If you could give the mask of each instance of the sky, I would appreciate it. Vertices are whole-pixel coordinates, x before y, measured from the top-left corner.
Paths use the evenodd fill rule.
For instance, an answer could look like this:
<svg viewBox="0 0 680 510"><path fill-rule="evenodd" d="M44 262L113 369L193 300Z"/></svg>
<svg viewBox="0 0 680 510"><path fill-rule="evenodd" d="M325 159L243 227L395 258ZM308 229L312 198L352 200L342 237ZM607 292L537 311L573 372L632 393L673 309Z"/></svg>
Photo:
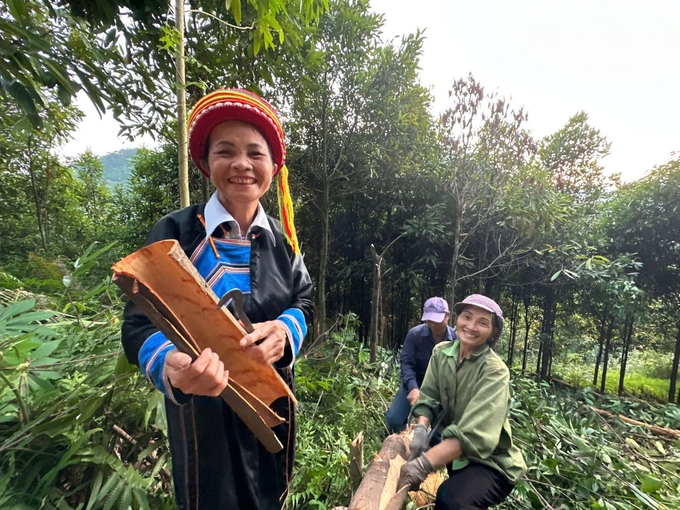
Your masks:
<svg viewBox="0 0 680 510"><path fill-rule="evenodd" d="M448 92L454 80L472 75L489 91L511 99L513 107L523 106L530 116L526 127L538 138L551 134L564 126L572 115L584 110L589 116L589 123L612 143L610 155L601 162L607 172L621 172L624 182L638 179L655 166L667 162L672 151L680 151L680 0L653 1L599 0L424 0L417 2L402 0L370 0L373 11L384 14L383 38L386 42L421 29L425 36L420 75L422 84L431 88L434 98L433 113L438 114L449 106ZM100 118L85 99L79 103L87 117L62 153L71 157L90 147L98 156L124 147L153 146L153 141L145 139L130 143L117 138L118 126L110 117Z"/></svg>

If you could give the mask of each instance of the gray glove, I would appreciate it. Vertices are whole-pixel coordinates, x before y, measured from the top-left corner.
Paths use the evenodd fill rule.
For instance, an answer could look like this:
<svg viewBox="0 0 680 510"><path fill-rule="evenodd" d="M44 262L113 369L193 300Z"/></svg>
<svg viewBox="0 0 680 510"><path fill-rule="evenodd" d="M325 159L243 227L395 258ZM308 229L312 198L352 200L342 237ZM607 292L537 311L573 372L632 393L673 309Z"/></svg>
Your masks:
<svg viewBox="0 0 680 510"><path fill-rule="evenodd" d="M426 426L422 424L419 424L415 426L413 434L413 438L410 445L410 453L409 460L413 460L429 449L429 444L428 431Z"/></svg>
<svg viewBox="0 0 680 510"><path fill-rule="evenodd" d="M398 490L408 485L408 490L417 490L422 482L426 479L429 474L435 471L435 468L426 456L423 454L418 457L409 461L402 466L398 483Z"/></svg>

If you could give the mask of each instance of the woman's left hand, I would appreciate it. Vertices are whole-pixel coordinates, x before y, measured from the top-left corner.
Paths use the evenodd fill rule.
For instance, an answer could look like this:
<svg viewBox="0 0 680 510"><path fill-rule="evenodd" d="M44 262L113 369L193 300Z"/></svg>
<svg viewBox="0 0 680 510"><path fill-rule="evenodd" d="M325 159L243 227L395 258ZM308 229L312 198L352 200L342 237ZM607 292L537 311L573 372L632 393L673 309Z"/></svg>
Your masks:
<svg viewBox="0 0 680 510"><path fill-rule="evenodd" d="M240 345L251 358L261 363L271 365L283 357L287 343L287 337L285 328L279 320L253 324L254 330L240 340Z"/></svg>

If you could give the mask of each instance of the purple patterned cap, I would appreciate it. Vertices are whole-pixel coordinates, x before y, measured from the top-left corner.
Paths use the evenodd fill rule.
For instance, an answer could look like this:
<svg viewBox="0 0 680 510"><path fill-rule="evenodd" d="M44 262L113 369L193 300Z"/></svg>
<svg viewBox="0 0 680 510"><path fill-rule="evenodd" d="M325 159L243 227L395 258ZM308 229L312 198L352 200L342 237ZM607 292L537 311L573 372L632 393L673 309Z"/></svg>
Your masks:
<svg viewBox="0 0 680 510"><path fill-rule="evenodd" d="M449 309L447 301L440 297L432 297L425 301L421 321L430 321L440 323L444 321L447 313L449 313Z"/></svg>
<svg viewBox="0 0 680 510"><path fill-rule="evenodd" d="M504 320L503 313L499 305L493 300L481 294L472 294L467 297L461 302L456 303L454 306L454 312L459 313L464 306L469 305L478 307L493 313L497 318L499 330L498 335L499 338L503 330Z"/></svg>

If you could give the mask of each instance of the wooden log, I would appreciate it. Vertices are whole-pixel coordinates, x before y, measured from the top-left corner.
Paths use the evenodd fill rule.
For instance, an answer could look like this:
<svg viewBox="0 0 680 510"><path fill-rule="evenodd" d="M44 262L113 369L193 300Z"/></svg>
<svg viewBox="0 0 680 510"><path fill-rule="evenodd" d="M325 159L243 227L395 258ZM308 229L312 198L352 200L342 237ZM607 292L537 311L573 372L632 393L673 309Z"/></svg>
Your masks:
<svg viewBox="0 0 680 510"><path fill-rule="evenodd" d="M390 504L394 498L400 470L408 457L410 441L406 434L392 434L386 438L379 453L375 455L367 467L365 474L348 508L350 510L384 510ZM406 492L404 490L404 499Z"/></svg>
<svg viewBox="0 0 680 510"><path fill-rule="evenodd" d="M605 410L600 409L593 406L589 406L590 409L597 414L612 419L617 418L626 423L633 425L645 427L651 432L656 435L662 436L674 439L680 439L680 432L679 430L651 425L637 420L632 419L620 414L614 414Z"/></svg>
<svg viewBox="0 0 680 510"><path fill-rule="evenodd" d="M225 401L253 433L269 452L276 453L282 450L283 446L273 431L271 427L285 421L255 397L230 378L229 384L222 393L221 396ZM185 338L169 320L162 315L140 290L140 286L137 281L125 275L114 275L114 281L133 299L140 309L166 336L181 351L195 359L199 354L196 349L194 341L190 338Z"/></svg>
<svg viewBox="0 0 680 510"><path fill-rule="evenodd" d="M406 497L400 498L396 495L403 492L402 488L398 487L398 482L400 475L402 466L406 463L406 459L400 455L396 455L390 462L389 469L386 478L384 487L380 497L380 501L379 508L386 510L393 507L399 510L401 507L405 498ZM396 503L397 507L395 504L395 499L401 499Z"/></svg>
<svg viewBox="0 0 680 510"><path fill-rule="evenodd" d="M176 240L164 240L147 246L114 264L113 271L115 275L123 275L136 280L142 289L147 289L151 292L146 297L164 317L174 324L176 329L188 332L200 349L210 348L218 354L233 379L268 406L280 397L288 397L296 405L293 393L272 367L258 363L245 354L239 344L240 339L245 335L245 331L225 307L216 309L218 298L193 266Z"/></svg>

